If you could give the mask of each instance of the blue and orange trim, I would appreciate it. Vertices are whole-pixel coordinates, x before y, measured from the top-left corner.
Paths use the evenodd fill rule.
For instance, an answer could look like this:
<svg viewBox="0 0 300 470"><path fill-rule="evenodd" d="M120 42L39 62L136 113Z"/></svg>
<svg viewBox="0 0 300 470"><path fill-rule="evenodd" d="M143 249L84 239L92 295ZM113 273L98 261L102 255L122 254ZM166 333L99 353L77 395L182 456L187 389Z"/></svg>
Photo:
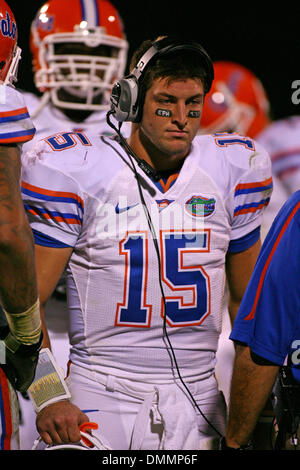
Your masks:
<svg viewBox="0 0 300 470"><path fill-rule="evenodd" d="M0 407L1 427L0 446L0 450L11 450L11 440L13 432L12 418L11 413L11 406L10 393L9 389L8 380L2 368L0 366Z"/></svg>

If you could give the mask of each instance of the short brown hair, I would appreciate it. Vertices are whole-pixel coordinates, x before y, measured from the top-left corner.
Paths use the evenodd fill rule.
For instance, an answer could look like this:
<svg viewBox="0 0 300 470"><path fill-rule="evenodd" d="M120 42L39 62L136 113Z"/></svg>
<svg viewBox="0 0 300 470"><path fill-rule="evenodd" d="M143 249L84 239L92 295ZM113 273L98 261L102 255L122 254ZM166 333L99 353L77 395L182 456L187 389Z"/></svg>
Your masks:
<svg viewBox="0 0 300 470"><path fill-rule="evenodd" d="M145 93L151 86L154 80L167 77L171 80L181 78L185 79L187 78L200 79L203 85L206 94L211 87L213 76L213 66L211 61L205 50L198 44L194 42L181 40L182 49L174 48L174 52L171 47L167 54L158 55L152 62L150 67L146 67L143 76L140 81ZM153 45L160 43L163 49L166 45L172 46L172 40L176 46L178 40L167 37L162 37L153 41L149 40L145 40L135 52L132 57L130 65L131 72L136 66L143 55ZM189 48L190 44L197 45L193 48ZM183 47L187 44L186 48Z"/></svg>

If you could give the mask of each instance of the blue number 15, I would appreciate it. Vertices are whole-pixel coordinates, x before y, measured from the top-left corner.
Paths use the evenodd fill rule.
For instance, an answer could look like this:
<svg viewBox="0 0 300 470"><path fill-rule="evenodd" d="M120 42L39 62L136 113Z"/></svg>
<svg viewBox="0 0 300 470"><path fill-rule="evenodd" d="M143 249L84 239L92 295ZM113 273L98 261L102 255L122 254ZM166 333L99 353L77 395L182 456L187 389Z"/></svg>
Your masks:
<svg viewBox="0 0 300 470"><path fill-rule="evenodd" d="M170 327L200 325L210 312L210 285L209 278L202 265L194 262L197 253L209 252L210 230L192 231L186 231L160 231L160 238L162 278L163 285L168 287L168 294L165 298L166 302L166 321ZM126 238L120 242L120 255L125 257L125 274L123 300L117 304L116 321L116 326L150 327L153 307L147 297L149 261L148 256L148 241L147 232L141 231L137 232L128 232ZM164 303L161 297L161 316L164 316ZM191 260L187 265L184 261L186 255ZM158 279L154 281L158 287ZM153 295L160 292L159 288ZM154 283L152 278L150 282Z"/></svg>

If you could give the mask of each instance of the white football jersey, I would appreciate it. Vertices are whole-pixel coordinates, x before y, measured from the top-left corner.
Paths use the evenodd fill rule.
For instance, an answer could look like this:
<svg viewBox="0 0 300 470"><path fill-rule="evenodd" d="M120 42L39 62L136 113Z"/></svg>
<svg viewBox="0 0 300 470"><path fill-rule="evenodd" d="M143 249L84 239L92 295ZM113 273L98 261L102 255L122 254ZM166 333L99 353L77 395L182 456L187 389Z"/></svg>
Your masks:
<svg viewBox="0 0 300 470"><path fill-rule="evenodd" d="M32 122L23 98L22 94L12 86L2 84L0 87L0 144L11 144L9 143L23 144L33 139L36 130Z"/></svg>
<svg viewBox="0 0 300 470"><path fill-rule="evenodd" d="M95 135L113 135L115 132L108 124L106 120L106 111L99 111L91 113L84 121L77 123L68 118L60 109L54 106L49 102L36 114L37 110L41 104L41 98L32 93L22 91L25 102L36 128L35 141L62 131L69 132L88 132ZM130 128L129 123L124 123L121 130L125 137L129 136ZM31 142L23 146L23 151L27 151L32 148L34 142ZM112 120L116 126L117 123L112 118Z"/></svg>
<svg viewBox="0 0 300 470"><path fill-rule="evenodd" d="M174 364L164 332L164 321L183 378L189 381L204 379L212 375L224 308L225 270L225 258L228 250L242 251L248 247L248 239L260 227L263 210L267 206L272 189L271 165L268 155L255 141L235 134L220 134L212 136L197 136L175 182L164 192L130 159L116 139L109 137L91 137L83 133L66 132L46 139L37 145L37 150L24 157L22 184L23 199L37 243L53 246L72 246L73 250L68 269L68 287L70 326L71 362L99 372L147 382L165 383L173 380ZM139 177L143 197L154 225L150 231L138 187L133 165ZM165 299L166 315L159 280L160 274Z"/></svg>
<svg viewBox="0 0 300 470"><path fill-rule="evenodd" d="M272 163L272 169L273 173L281 182L287 193L286 199L293 193L300 189L300 116L292 116L272 122L264 131L257 136L257 141L261 143L269 153Z"/></svg>

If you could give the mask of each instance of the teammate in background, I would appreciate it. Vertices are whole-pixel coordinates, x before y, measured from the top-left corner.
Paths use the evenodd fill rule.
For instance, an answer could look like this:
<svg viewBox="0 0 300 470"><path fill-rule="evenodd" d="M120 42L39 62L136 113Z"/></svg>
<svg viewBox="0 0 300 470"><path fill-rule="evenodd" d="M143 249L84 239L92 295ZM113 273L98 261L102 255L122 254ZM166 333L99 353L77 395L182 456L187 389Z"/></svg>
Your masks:
<svg viewBox="0 0 300 470"><path fill-rule="evenodd" d="M39 99L36 94L30 93L23 94L36 128L35 140L24 146L23 152L29 151L36 140L62 131L61 141L68 143L72 132L86 131L97 134L111 134L112 130L106 121L106 113L109 108L109 97L113 83L125 74L128 45L120 16L114 6L107 0L52 0L43 5L38 11L32 23L30 35L30 47L32 55L35 87L42 95ZM57 294L64 298L65 284L63 276L56 289ZM129 129L124 129L125 134L129 135Z"/></svg>
<svg viewBox="0 0 300 470"><path fill-rule="evenodd" d="M94 134L113 134L112 128L106 123L106 113L109 108L109 100L112 84L125 74L128 45L123 27L122 21L115 7L108 0L52 0L43 5L38 11L32 24L30 35L30 48L32 54L35 86L41 96L31 93L23 92L24 98L36 128L35 140L24 146L23 152L30 151L35 141L58 132L62 133L60 140L68 145L72 136L72 132L88 131ZM59 302L52 298L46 313L53 353L60 365L66 370L69 346L67 334L66 289L64 271L53 294L59 298ZM32 405L20 397L24 424L21 428L22 446L29 448L36 435L35 424L35 415L32 409ZM129 135L129 130L124 128L125 135Z"/></svg>
<svg viewBox="0 0 300 470"><path fill-rule="evenodd" d="M85 131L100 134L113 132L106 122L106 114L109 104L109 97L113 83L123 76L126 68L128 45L123 28L122 21L115 7L107 0L51 0L43 5L38 11L32 23L30 35L30 47L32 55L35 87L42 95L39 99L34 93L25 93L24 97L36 128L36 138L43 138L59 131L68 132ZM62 141L69 138L61 136ZM29 145L23 150L29 150Z"/></svg>
<svg viewBox="0 0 300 470"><path fill-rule="evenodd" d="M226 61L214 61L215 78L211 90L207 96L201 121L200 134L219 133L227 132L245 135L258 141L267 151L271 157L273 178L273 192L271 201L265 211L261 227L262 240L264 239L278 211L291 193L291 189L284 185L281 176L277 170L276 155L284 148L287 155L296 150L297 145L300 149L300 133L296 128L292 129L293 119L276 123L271 121L270 103L265 90L260 80L247 68L237 63ZM228 339L232 326L227 313L224 313L223 326L218 347L216 372L220 387L223 391L227 402L229 402L230 388L230 381L235 351L233 343ZM282 127L282 132L274 132L278 127ZM287 128L285 133L283 127Z"/></svg>
<svg viewBox="0 0 300 470"><path fill-rule="evenodd" d="M37 427L46 444L80 440L78 425L89 419L97 423L103 438L112 449L189 449L212 448L225 429L226 407L214 375L215 359L225 299L224 294L226 279L229 287L229 312L234 318L247 285L260 248L260 223L272 190L271 165L267 153L250 138L197 136L205 97L213 81L213 67L210 59L199 44L168 38L144 42L134 55L131 67L132 75L119 82L112 91L112 113L119 122L132 122L130 137L126 140L119 135L99 138L80 132L72 134L66 144L58 135L45 139L43 148L32 152L23 167L22 194L36 242L37 269L41 304L44 308L67 262L67 273L70 320L71 363L67 383L73 399L48 404L37 414Z"/></svg>
<svg viewBox="0 0 300 470"><path fill-rule="evenodd" d="M42 95L39 99L36 94L23 92L24 98L36 128L35 140L63 131L60 140L68 142L70 132L87 131L98 134L111 134L112 130L106 122L106 116L112 84L125 74L128 45L120 16L114 6L107 0L52 0L43 5L38 11L32 23L30 35L30 47L32 55L35 87ZM63 274L54 293L65 300L65 277ZM23 147L23 152L30 151L33 141ZM125 134L129 135L129 129L124 129Z"/></svg>
<svg viewBox="0 0 300 470"><path fill-rule="evenodd" d="M21 94L15 89L13 84L17 79L18 63L21 57L21 50L17 45L17 26L13 13L5 1L0 0L1 27L0 32L0 225L0 300L1 304L0 321L0 445L1 450L19 449L19 410L16 389L25 392L33 380L41 343L41 322L37 288L32 233L24 209L20 192L20 179L21 169L20 148L23 143L33 138L35 131Z"/></svg>
<svg viewBox="0 0 300 470"><path fill-rule="evenodd" d="M300 335L299 324L300 298L299 292L300 260L300 191L296 191L286 202L278 214L265 240L239 311L234 324L231 339L237 342L237 355L233 374L228 429L225 442L229 448L238 448L248 444L260 414L269 396L280 366L285 363L289 364L288 356L299 367L299 339ZM299 418L299 409L292 409L294 405L294 393L298 395L296 403L299 403L299 385L295 391L290 383L285 382L286 390L282 389L280 400L285 404L280 414L288 413L288 422L293 422L293 426L287 426L283 433L288 435L288 431L295 432L296 437ZM296 449L297 438L294 443Z"/></svg>
<svg viewBox="0 0 300 470"><path fill-rule="evenodd" d="M240 64L224 61L216 61L214 64L215 76L213 85L207 97L201 123L201 133L207 134L209 133L234 132L254 138L271 122L269 117L270 107L267 95L259 79L248 69Z"/></svg>
<svg viewBox="0 0 300 470"><path fill-rule="evenodd" d="M258 137L259 142L267 149L270 155L272 163L272 172L280 182L287 196L288 197L298 190L300 189L300 116L291 116L289 117L274 121L261 132Z"/></svg>

